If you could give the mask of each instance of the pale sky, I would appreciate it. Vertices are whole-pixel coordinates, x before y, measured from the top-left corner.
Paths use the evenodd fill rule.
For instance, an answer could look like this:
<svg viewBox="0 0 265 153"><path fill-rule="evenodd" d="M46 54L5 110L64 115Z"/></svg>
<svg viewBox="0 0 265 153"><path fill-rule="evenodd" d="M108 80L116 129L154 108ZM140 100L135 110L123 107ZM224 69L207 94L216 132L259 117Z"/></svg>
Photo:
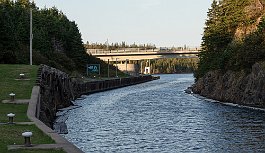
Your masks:
<svg viewBox="0 0 265 153"><path fill-rule="evenodd" d="M49 8L54 6L60 10L72 21L76 22L81 32L84 44L86 41L93 42L98 42L105 43L108 38L109 43L121 42L124 41L128 44L134 43L139 44L149 43L154 44L158 47L186 46L200 46L205 21L207 17L207 11L211 4L212 0L33 0L40 9L45 7Z"/></svg>

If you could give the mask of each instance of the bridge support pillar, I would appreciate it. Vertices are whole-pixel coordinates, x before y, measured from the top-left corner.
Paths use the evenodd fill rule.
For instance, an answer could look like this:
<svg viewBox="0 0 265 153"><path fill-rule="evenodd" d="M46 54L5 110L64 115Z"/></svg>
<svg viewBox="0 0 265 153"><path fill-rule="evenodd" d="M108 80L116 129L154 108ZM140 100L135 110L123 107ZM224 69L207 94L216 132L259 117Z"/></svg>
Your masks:
<svg viewBox="0 0 265 153"><path fill-rule="evenodd" d="M134 76L138 76L139 74L139 65L137 64L130 64L126 62L125 64L117 64L119 70L120 70Z"/></svg>

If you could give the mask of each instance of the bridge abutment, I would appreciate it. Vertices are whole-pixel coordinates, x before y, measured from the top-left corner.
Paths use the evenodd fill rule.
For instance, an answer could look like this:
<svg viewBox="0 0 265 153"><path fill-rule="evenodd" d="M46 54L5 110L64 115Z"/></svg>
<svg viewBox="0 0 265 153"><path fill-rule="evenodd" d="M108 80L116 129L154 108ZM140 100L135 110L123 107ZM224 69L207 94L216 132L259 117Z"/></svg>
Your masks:
<svg viewBox="0 0 265 153"><path fill-rule="evenodd" d="M140 67L139 64L130 64L126 63L128 64L124 63L126 64L117 64L118 69L124 72L134 76L138 76L140 71Z"/></svg>

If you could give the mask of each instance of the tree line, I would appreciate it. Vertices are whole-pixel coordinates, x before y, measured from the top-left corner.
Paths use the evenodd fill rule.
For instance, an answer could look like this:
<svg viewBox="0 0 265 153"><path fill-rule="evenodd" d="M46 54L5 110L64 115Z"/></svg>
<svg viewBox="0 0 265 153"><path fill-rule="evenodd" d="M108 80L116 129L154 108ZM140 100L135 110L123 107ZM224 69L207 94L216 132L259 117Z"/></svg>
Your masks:
<svg viewBox="0 0 265 153"><path fill-rule="evenodd" d="M85 46L86 49L103 49L114 50L128 48L132 48L149 49L156 49L156 48L155 44L138 44L134 43L129 45L130 44L128 44L124 41L120 42L122 43L117 43L119 42L109 44L107 40L105 43L89 42L86 43Z"/></svg>
<svg viewBox="0 0 265 153"><path fill-rule="evenodd" d="M220 70L224 72L229 70L238 71L244 70L248 73L254 63L265 60L265 21L263 8L265 4L265 0L213 0L211 7L209 10L207 15L208 17L205 23L204 33L202 39L201 49L202 51L199 55L200 60L198 65L198 69L195 74L197 78L201 77L211 70Z"/></svg>
<svg viewBox="0 0 265 153"><path fill-rule="evenodd" d="M102 70L107 72L106 67L107 67L106 63L87 54L77 25L74 21L70 21L64 14L55 7L49 8L39 9L34 2L29 2L29 0L0 0L0 63L13 64L29 64L29 49L30 17L30 9L32 9L33 19L33 64L45 64L70 72L76 70L84 74L86 70L85 68L87 63L99 63L103 66ZM111 66L111 69L115 70L115 68Z"/></svg>
<svg viewBox="0 0 265 153"><path fill-rule="evenodd" d="M198 58L172 58L168 59L160 59L150 60L150 65L149 62L148 64L149 60L144 60L142 63L142 68L144 67L148 67L150 66L152 75L153 74L164 74L183 73L193 73L197 68Z"/></svg>

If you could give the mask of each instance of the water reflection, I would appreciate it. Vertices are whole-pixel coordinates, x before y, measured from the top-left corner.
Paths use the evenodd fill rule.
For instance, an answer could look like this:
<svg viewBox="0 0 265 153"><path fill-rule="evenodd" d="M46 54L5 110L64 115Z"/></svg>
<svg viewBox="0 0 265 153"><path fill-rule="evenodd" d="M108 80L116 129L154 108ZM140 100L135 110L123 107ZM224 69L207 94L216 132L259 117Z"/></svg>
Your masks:
<svg viewBox="0 0 265 153"><path fill-rule="evenodd" d="M264 118L265 112L261 111L229 106L218 103L213 103L200 98L189 95L182 91L192 84L194 80L191 74L183 74L181 75L162 75L161 79L143 84L105 92L95 94L87 96L85 100L77 101L82 107L69 112L69 117L67 121L69 133L65 137L86 152L155 152L254 152L265 152L265 145L264 141L265 135L265 120Z"/></svg>

